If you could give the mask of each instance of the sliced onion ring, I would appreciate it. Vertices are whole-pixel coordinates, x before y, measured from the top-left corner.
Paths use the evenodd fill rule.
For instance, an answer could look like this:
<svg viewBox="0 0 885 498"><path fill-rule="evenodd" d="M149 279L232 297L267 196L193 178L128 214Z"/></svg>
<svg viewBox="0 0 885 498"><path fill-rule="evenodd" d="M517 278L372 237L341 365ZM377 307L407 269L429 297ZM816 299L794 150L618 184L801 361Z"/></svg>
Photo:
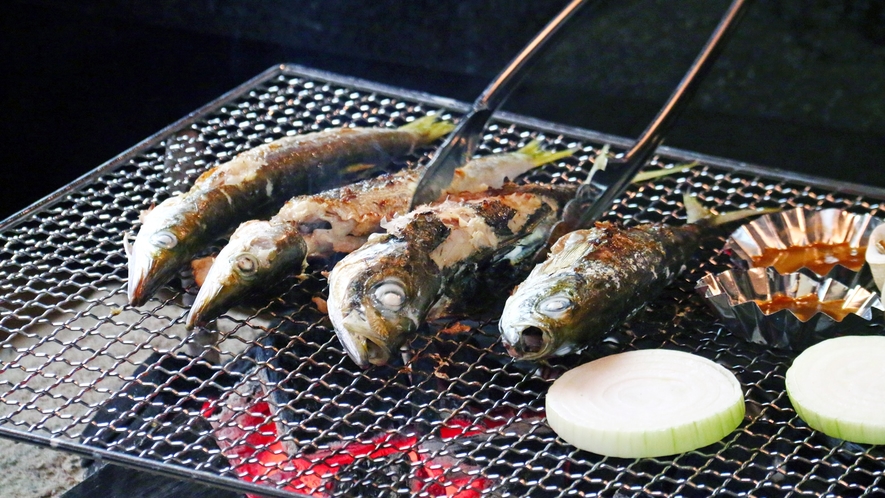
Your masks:
<svg viewBox="0 0 885 498"><path fill-rule="evenodd" d="M808 348L796 358L786 374L786 390L796 412L810 427L829 436L857 443L872 444L885 444L885 355L885 336L844 336L826 340Z"/></svg>
<svg viewBox="0 0 885 498"><path fill-rule="evenodd" d="M722 366L700 356L671 350L642 350L611 355L580 366L567 372L552 384L546 398L547 419L554 431L567 442L581 449L606 456L630 458L655 457L682 453L717 442L737 428L745 414L744 398L740 384L734 375Z"/></svg>

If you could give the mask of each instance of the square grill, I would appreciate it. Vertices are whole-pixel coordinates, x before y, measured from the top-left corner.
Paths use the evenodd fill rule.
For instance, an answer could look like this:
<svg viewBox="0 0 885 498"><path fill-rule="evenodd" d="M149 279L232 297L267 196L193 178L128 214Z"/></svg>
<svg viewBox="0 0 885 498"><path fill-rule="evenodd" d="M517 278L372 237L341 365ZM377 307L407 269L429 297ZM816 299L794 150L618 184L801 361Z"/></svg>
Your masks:
<svg viewBox="0 0 885 498"><path fill-rule="evenodd" d="M189 186L201 172L249 148L286 135L348 125L389 126L432 111L456 118L469 108L463 103L284 64L271 69L6 222L0 229L0 435L230 489L273 496L421 495L426 496L867 496L880 486L885 465L881 448L836 441L808 428L793 411L784 391L784 373L795 355L738 340L720 325L692 290L698 277L728 268L727 258L719 253L724 238L706 244L680 276L636 318L581 355L562 357L539 366L512 360L500 344L495 320L477 317L432 324L408 345L406 358L391 366L360 370L347 357L316 304L327 286L319 265L281 294L235 309L219 320L218 338L189 334L182 325L195 289L186 273L139 309L126 306L124 236L138 229L140 212ZM543 417L543 397L555 373L610 353L663 346L711 358L734 372L745 389L748 414L738 429L719 443L674 457L633 460L603 457L575 449L552 434ZM663 147L649 168L698 160L699 166L680 174L631 187L613 206L607 217L629 224L644 222L683 223L682 193L689 189L707 206L725 210L753 207L837 207L879 215L885 191L803 177ZM621 151L629 141L501 112L487 129L479 155L512 149L535 137L551 148L579 147L575 156L534 171L519 181L574 182L583 180L595 154L606 142ZM428 147L390 166L397 169L429 160Z"/></svg>

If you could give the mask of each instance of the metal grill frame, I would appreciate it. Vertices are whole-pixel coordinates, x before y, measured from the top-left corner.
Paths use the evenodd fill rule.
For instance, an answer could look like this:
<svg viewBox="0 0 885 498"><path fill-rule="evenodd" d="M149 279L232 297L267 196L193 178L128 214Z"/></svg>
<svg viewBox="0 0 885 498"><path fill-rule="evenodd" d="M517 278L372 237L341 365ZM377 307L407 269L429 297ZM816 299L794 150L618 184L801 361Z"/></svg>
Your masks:
<svg viewBox="0 0 885 498"><path fill-rule="evenodd" d="M648 486L639 489L602 487L600 494L660 495L664 492L652 484L662 482L676 494L719 490L737 496L772 491L797 496L810 495L803 487L807 482L822 481L829 493L846 493L845 489L858 491L857 495L866 495L882 483L885 456L876 449L824 440L824 444L836 444L819 460L801 461L799 466L808 468L809 473L784 489L771 479L778 471L773 470L750 486L743 482L749 478L712 472L722 483L715 486L704 482L713 479L703 469L715 467L716 461L705 461L696 455L684 458L690 463L684 465L679 457L610 465L606 459L585 464L599 476L584 474L586 481L619 482L624 473L647 476ZM250 92L281 77L301 78L363 92L387 96L436 109L444 109L457 116L469 110L468 104L448 99L294 65L281 65L271 68L216 100L166 128L63 188L0 223L0 236L47 211L73 194L87 189L102 176L125 166L134 158L154 148L194 124L205 120L224 106L249 98ZM837 206L881 215L880 199L885 199L885 190L773 169L662 146L655 161L661 164L697 161L714 181L717 175L739 175L744 181L733 190L754 189L753 197L763 201L788 198L791 204L825 207ZM184 466L79 443L64 434L29 433L13 426L14 419L0 417L0 437L45 446L120 465L240 491L280 497L305 496ZM747 387L748 417L763 416L784 419L771 422L782 425L778 434L766 440L751 434L746 437L758 443L757 451L766 451L773 462L789 460L791 453L781 450L804 445L821 446L821 436L801 425L782 392L757 392L760 388L755 384ZM632 140L502 112L493 121L543 133L547 136L564 136L596 147L606 143L620 149L632 146ZM814 471L826 469L825 461L837 453L855 457L841 476L817 476ZM728 341L721 336L726 333L709 320L712 336L699 338L699 342L680 343L684 338L665 339L666 344L691 350L706 342ZM676 300L686 306L684 293L688 284L702 275L699 269L692 269L682 279ZM631 193L613 208L612 215L630 219ZM583 495L579 480L571 486L556 490L560 495ZM741 355L749 356L761 350L753 345L738 344ZM845 477L860 472L868 476L865 484L852 483ZM774 352L778 368L789 362L791 354ZM865 458L879 462L879 469L872 473L861 465ZM577 451L561 451L571 460L585 462L585 455ZM710 195L708 199L728 201L731 193L722 191ZM730 472L735 475L747 470L746 462L732 466ZM720 258L701 264L707 270L721 264ZM634 336L629 347L641 346L643 338ZM666 207L659 216L667 220L674 215ZM734 454L740 454L747 449L738 444ZM727 450L723 448L713 456L721 458ZM656 194L652 192L637 196L653 198ZM550 472L563 474L563 468L559 467ZM4 303L0 301L0 313L5 313ZM754 394L762 396L765 402L754 399ZM759 372L764 377L780 374ZM534 489L545 489L542 481ZM0 382L4 366L0 362ZM788 431L794 439L784 437ZM749 366L757 360L748 359ZM785 190L793 193L778 195ZM698 301L690 301L693 308Z"/></svg>

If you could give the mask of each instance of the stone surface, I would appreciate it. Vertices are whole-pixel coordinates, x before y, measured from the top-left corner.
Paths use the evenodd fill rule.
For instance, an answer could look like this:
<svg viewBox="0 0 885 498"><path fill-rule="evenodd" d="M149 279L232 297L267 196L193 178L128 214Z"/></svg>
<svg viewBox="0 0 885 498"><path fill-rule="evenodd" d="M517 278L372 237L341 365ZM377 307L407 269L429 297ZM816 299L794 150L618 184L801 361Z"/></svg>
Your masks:
<svg viewBox="0 0 885 498"><path fill-rule="evenodd" d="M60 496L84 478L84 470L81 466L79 457L66 453L0 438L0 488L3 497L28 498L50 498Z"/></svg>

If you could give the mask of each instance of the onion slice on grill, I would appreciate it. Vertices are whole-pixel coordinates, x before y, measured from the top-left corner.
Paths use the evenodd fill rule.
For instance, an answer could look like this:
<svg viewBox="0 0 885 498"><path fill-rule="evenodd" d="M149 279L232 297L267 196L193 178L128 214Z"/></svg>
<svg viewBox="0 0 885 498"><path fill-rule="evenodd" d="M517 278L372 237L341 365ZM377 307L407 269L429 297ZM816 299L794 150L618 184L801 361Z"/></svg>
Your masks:
<svg viewBox="0 0 885 498"><path fill-rule="evenodd" d="M885 366L885 336L844 336L826 340L808 348L796 358L786 374L786 390L796 412L810 427L829 436L857 443L876 444L885 444Z"/></svg>
<svg viewBox="0 0 885 498"><path fill-rule="evenodd" d="M746 413L741 385L733 374L717 363L690 353L660 349L634 351L607 356L568 371L553 383L547 395L546 406L548 423L561 438L580 449L607 456L634 458L662 456L682 453L717 442L737 428Z"/></svg>

